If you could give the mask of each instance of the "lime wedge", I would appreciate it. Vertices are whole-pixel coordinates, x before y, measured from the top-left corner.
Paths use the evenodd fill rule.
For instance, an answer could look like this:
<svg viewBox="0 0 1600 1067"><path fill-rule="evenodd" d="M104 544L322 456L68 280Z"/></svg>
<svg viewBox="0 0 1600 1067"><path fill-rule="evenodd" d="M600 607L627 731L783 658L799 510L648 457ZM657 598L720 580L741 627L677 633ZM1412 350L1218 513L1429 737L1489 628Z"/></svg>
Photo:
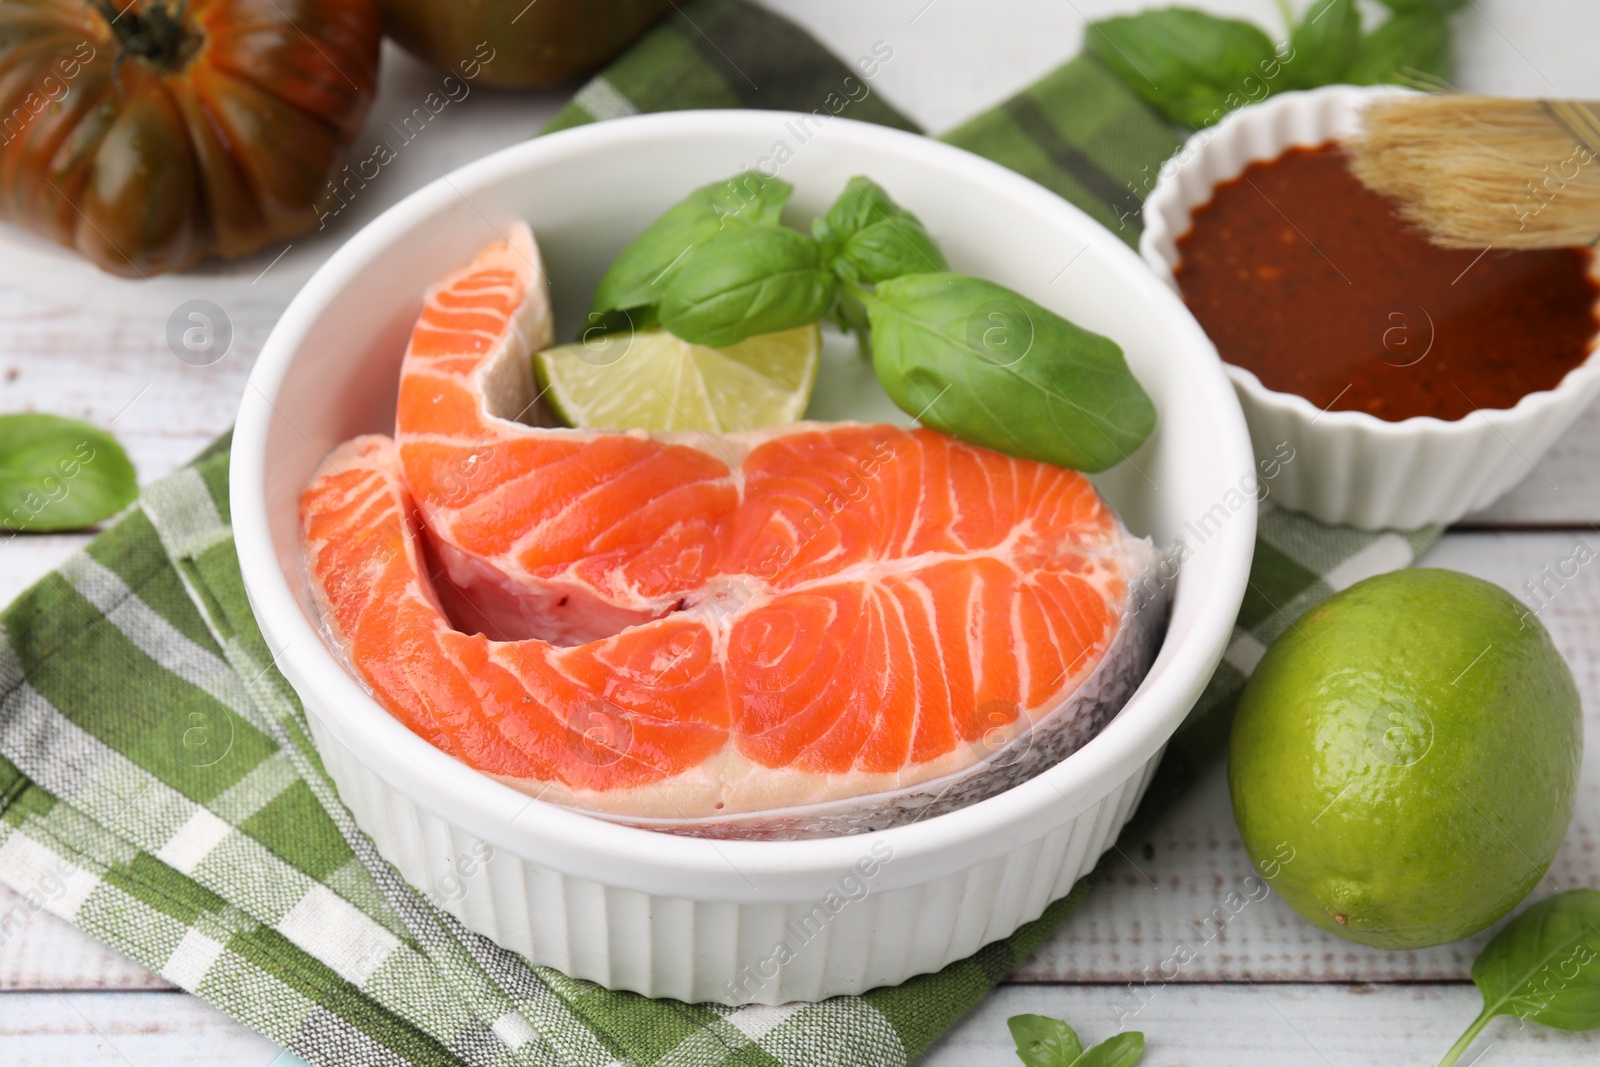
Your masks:
<svg viewBox="0 0 1600 1067"><path fill-rule="evenodd" d="M551 348L534 355L534 371L553 411L566 425L610 429L685 430L720 433L795 421L803 415L815 380L821 346L820 328L816 325L756 336L724 349L688 343L661 329L608 335L591 341Z"/></svg>

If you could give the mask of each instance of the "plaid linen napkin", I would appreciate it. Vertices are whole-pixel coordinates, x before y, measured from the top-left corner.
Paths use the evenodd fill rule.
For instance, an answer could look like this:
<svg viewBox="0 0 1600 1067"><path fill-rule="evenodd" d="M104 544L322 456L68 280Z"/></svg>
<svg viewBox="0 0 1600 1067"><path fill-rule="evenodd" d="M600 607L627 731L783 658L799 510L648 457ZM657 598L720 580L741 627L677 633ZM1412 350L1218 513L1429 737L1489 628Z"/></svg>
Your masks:
<svg viewBox="0 0 1600 1067"><path fill-rule="evenodd" d="M915 1060L1064 919L1113 862L1109 857L1039 919L963 961L897 986L811 1005L729 1007L676 1003L609 991L536 966L468 931L399 879L342 807L308 738L303 712L251 617L230 536L225 437L190 466L148 487L136 509L0 614L0 878L24 895L0 920L0 947L40 909L59 915L319 1067L362 1065L793 1067L803 1064L904 1065ZM734 106L829 110L906 129L912 125L871 92L867 66L845 66L789 22L731 0L688 3L580 92L552 128L647 110ZM1093 60L1081 57L945 138L1015 168L1071 200L1132 242L1139 192L1179 140ZM1169 752L1128 834L1134 837L1218 755L1239 688L1266 646L1309 605L1364 576L1409 565L1439 532L1363 534L1268 509L1262 516L1249 593L1225 661Z"/></svg>

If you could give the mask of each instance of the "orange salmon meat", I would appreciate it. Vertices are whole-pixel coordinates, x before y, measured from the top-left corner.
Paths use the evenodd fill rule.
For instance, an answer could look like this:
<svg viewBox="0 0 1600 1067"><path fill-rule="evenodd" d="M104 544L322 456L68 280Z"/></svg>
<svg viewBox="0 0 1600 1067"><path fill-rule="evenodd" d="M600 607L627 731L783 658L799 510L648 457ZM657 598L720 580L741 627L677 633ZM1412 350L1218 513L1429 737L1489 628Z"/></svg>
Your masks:
<svg viewBox="0 0 1600 1067"><path fill-rule="evenodd" d="M926 429L814 421L724 435L546 428L524 422L537 410L529 357L551 338L548 291L531 233L522 225L430 290L405 355L394 436L365 435L333 451L301 497L301 515L311 583L327 629L354 672L397 720L441 750L534 796L601 814L668 828L743 819L758 832L844 832L925 815L937 786L965 804L1036 772L1087 741L1121 705L1147 667L1158 611L1141 618L1134 595L1154 562L1150 542L1132 537L1081 473L993 452Z"/></svg>

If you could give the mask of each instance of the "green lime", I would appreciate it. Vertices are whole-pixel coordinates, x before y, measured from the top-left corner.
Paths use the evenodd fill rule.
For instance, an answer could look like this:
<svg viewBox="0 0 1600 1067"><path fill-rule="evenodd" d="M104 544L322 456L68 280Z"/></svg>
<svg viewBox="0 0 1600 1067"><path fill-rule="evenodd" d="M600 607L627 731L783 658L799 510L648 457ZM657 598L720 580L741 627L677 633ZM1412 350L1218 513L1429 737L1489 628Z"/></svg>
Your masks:
<svg viewBox="0 0 1600 1067"><path fill-rule="evenodd" d="M1257 667L1241 699L1231 737L1229 781L1237 823L1251 861L1307 921L1354 941L1388 949L1409 949L1450 942L1473 934L1508 912L1537 884L1555 855L1573 811L1582 744L1581 701L1569 670L1540 622L1508 593L1493 584L1446 569L1408 569L1365 580L1313 607L1275 641Z"/></svg>
<svg viewBox="0 0 1600 1067"><path fill-rule="evenodd" d="M661 329L611 334L584 342L552 348L534 355L535 374L556 416L568 425L610 429L680 430L721 433L794 421L802 416L815 380L821 347L820 327L814 325L752 337L723 349L688 343Z"/></svg>

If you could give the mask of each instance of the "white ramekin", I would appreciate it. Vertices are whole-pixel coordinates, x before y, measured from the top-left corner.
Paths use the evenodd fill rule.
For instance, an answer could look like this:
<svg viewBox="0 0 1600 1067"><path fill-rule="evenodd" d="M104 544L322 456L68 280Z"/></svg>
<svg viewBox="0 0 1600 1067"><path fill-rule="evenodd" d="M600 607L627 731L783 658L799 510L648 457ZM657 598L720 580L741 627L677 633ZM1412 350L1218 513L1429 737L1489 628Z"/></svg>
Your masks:
<svg viewBox="0 0 1600 1067"><path fill-rule="evenodd" d="M1251 370L1226 365L1243 407L1257 457L1266 460L1286 441L1294 450L1294 461L1283 465L1273 487L1276 502L1326 522L1372 529L1410 529L1431 523L1447 523L1491 503L1535 470L1534 464L1600 392L1600 358L1592 355L1568 374L1555 389L1527 394L1512 409L1483 409L1453 422L1424 416L1396 422L1353 411L1321 411L1304 397L1268 389ZM1253 161L1274 159L1292 145L1312 146L1350 137L1360 130L1360 111L1377 96L1405 91L1386 87L1332 86L1310 91L1284 93L1233 112L1214 127L1196 133L1163 168L1143 210L1142 258L1176 291L1177 241L1189 228L1192 211L1210 201L1215 185L1238 176Z"/></svg>
<svg viewBox="0 0 1600 1067"><path fill-rule="evenodd" d="M410 881L472 928L539 963L609 986L688 1001L785 1002L859 991L940 968L1030 921L1095 863L1135 807L1166 741L1193 704L1223 653L1245 587L1254 538L1255 509L1241 508L1189 554L1174 592L1168 635L1151 673L1120 715L1076 754L1018 788L952 813L868 835L792 842L718 841L667 835L597 820L523 795L439 752L388 716L325 646L314 622L303 572L296 501L323 453L352 435L391 428L400 358L425 286L522 217L535 228L552 278L558 333L572 335L604 265L654 217L689 189L753 166L775 166L797 188L789 218L798 225L823 212L851 174L869 174L927 222L957 270L995 279L1120 342L1159 410L1160 426L1143 448L1097 481L1133 529L1165 543L1248 484L1254 472L1244 420L1212 346L1178 299L1116 238L1054 194L998 165L926 138L865 124L768 112L679 112L623 119L542 137L475 162L413 194L352 237L304 287L271 334L248 383L233 441L231 507L238 552L251 603L284 672L303 699L324 763L361 826ZM838 389L874 411L885 405L871 378ZM853 357L833 365L841 380L860 367ZM780 967L773 950L785 941L794 959Z"/></svg>

